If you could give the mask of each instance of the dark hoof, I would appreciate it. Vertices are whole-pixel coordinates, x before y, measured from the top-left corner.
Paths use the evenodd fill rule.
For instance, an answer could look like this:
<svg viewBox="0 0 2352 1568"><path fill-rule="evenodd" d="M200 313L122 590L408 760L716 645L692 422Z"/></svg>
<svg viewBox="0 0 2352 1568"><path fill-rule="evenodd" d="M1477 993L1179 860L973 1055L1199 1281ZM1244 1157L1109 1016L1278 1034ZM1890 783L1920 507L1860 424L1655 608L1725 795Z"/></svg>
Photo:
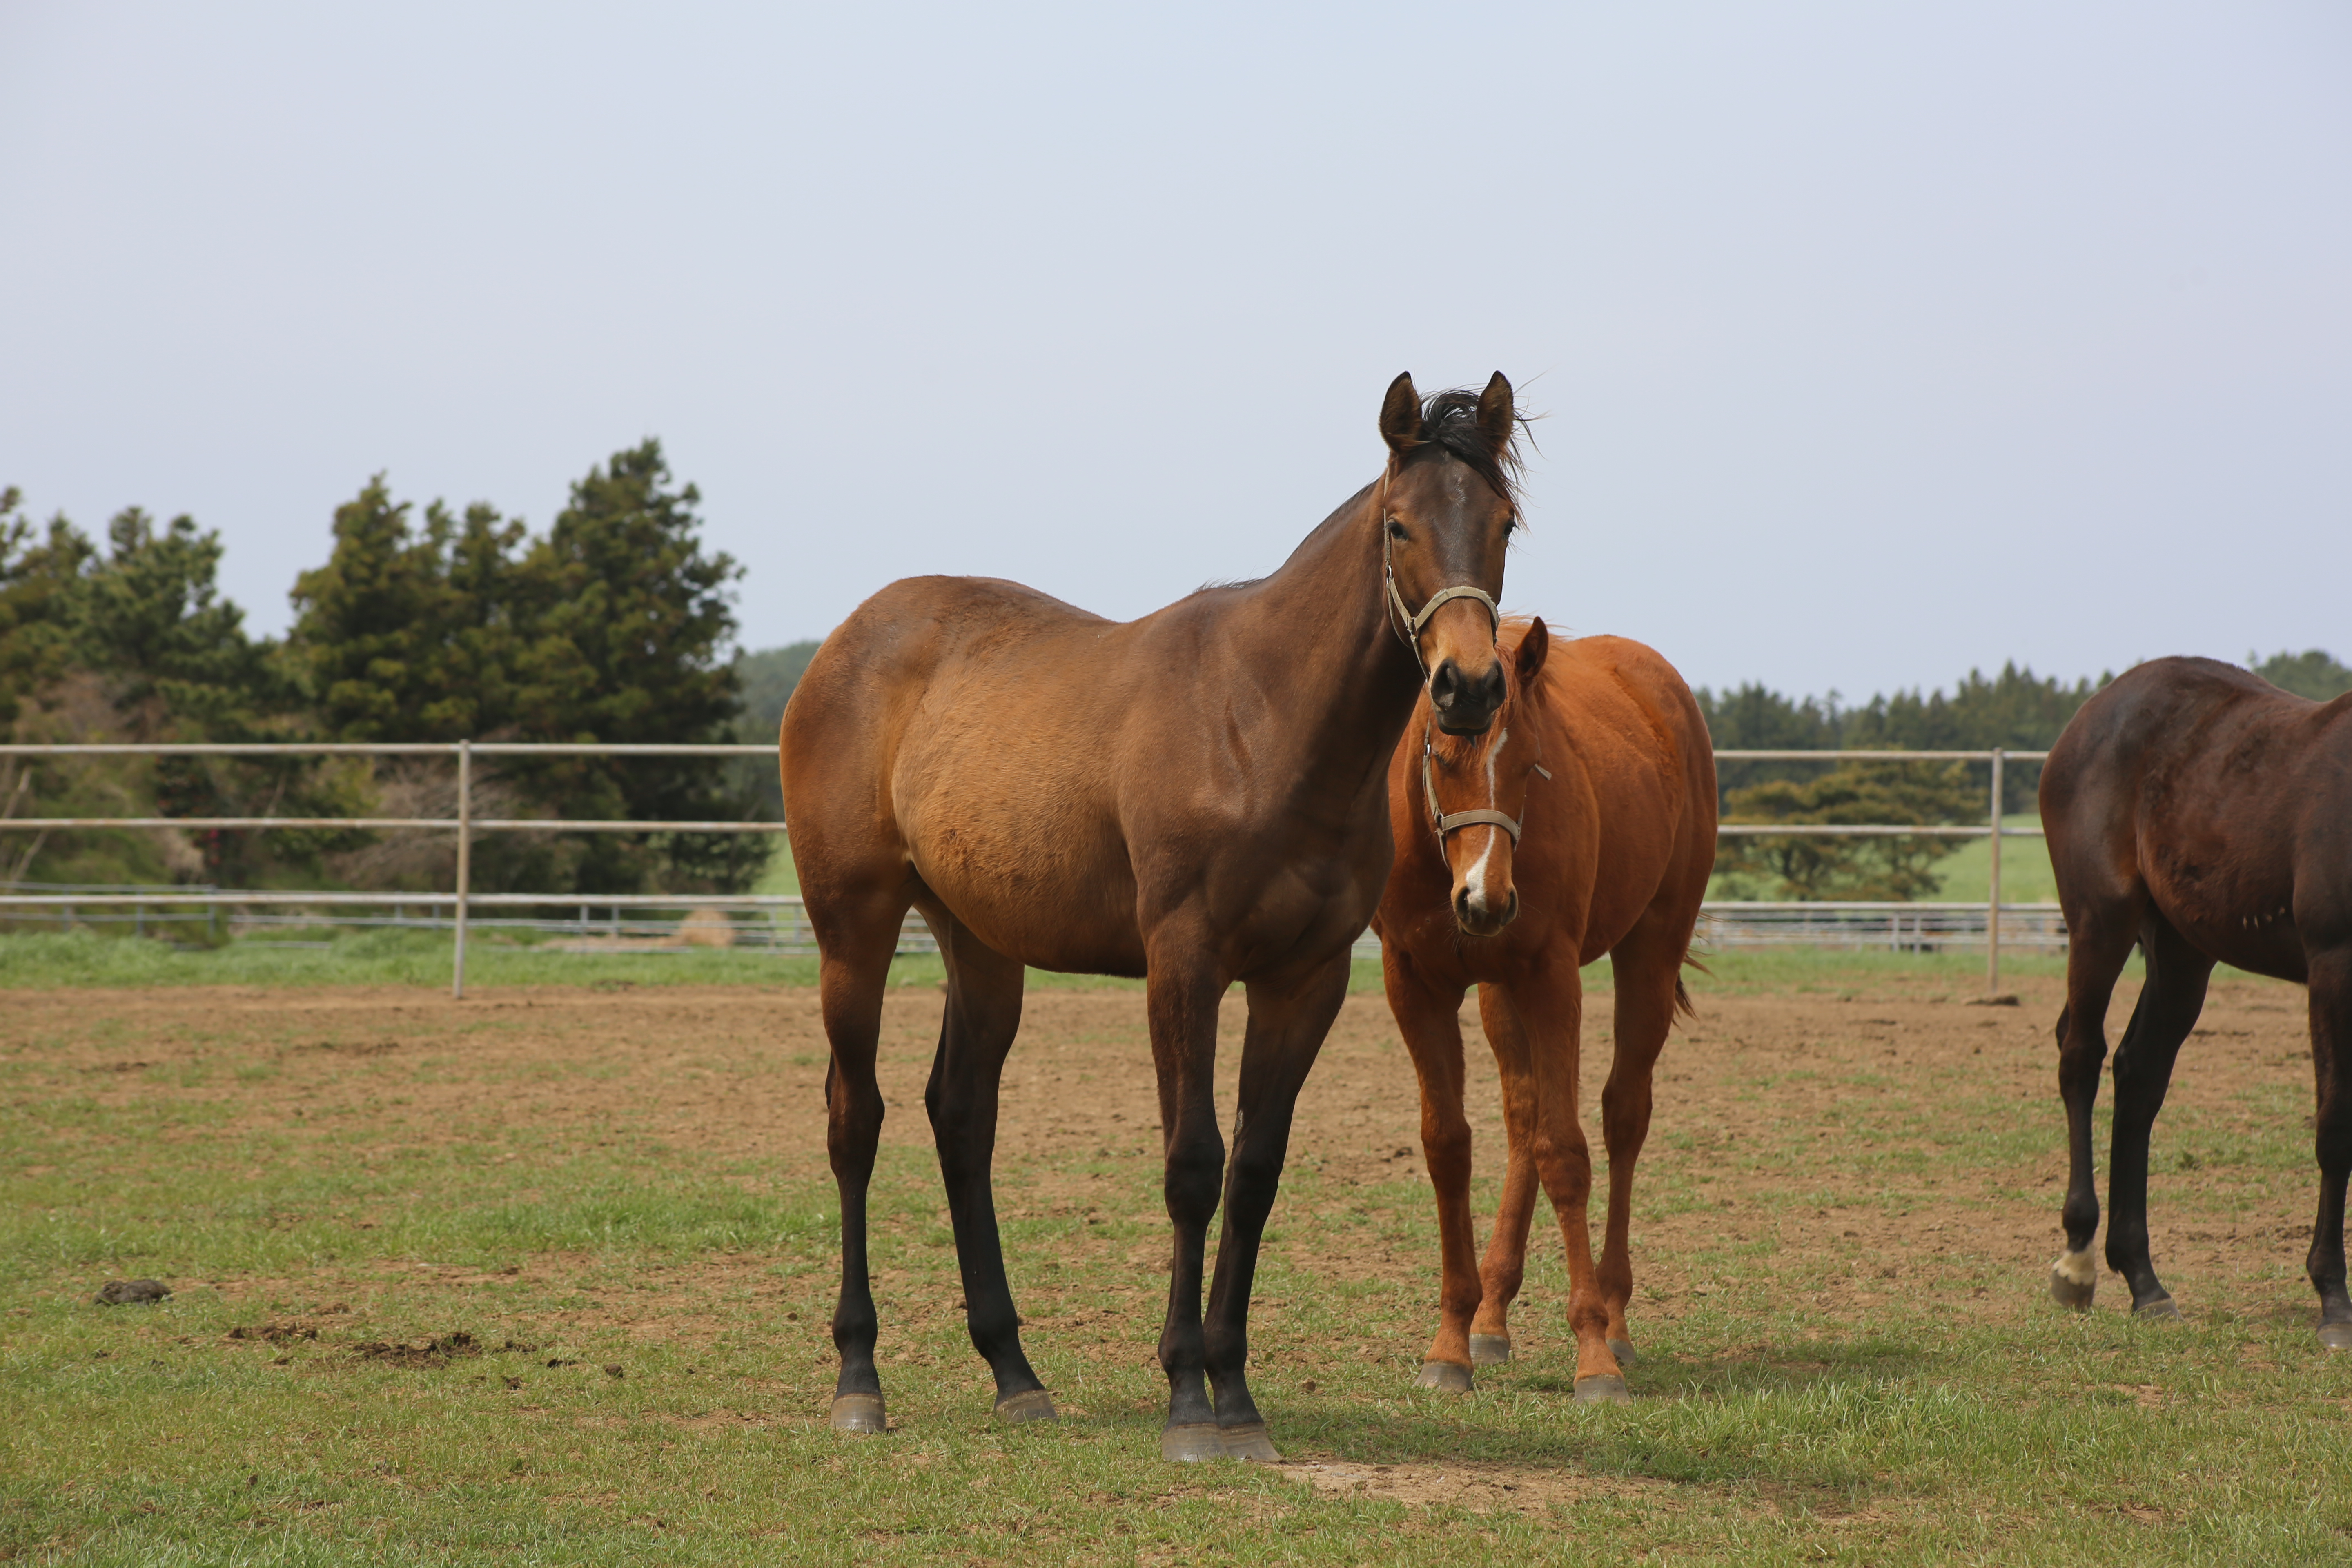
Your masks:
<svg viewBox="0 0 2352 1568"><path fill-rule="evenodd" d="M1192 1463L1225 1458L1226 1450L1219 1427L1214 1423L1193 1423L1170 1426L1163 1429L1160 1447L1161 1457L1164 1461Z"/></svg>
<svg viewBox="0 0 2352 1568"><path fill-rule="evenodd" d="M2050 1291L2053 1300L2070 1310L2086 1311L2093 1307L2096 1280L2096 1269L2086 1253L2081 1255L2064 1254L2053 1266L2050 1280Z"/></svg>
<svg viewBox="0 0 2352 1568"><path fill-rule="evenodd" d="M2321 1346L2331 1351L2352 1351L2352 1320L2320 1323L2315 1331Z"/></svg>
<svg viewBox="0 0 2352 1568"><path fill-rule="evenodd" d="M832 1406L830 1425L834 1431L847 1433L881 1433L887 1429L884 1402L879 1394L850 1394L836 1396Z"/></svg>
<svg viewBox="0 0 2352 1568"><path fill-rule="evenodd" d="M1598 1375L1576 1379L1572 1396L1577 1403L1628 1404L1632 1402L1632 1396L1624 1379L1614 1375Z"/></svg>
<svg viewBox="0 0 2352 1568"><path fill-rule="evenodd" d="M1425 1362L1415 1380L1415 1386L1456 1394L1467 1394L1474 1391L1474 1376L1471 1367L1460 1363L1440 1361Z"/></svg>
<svg viewBox="0 0 2352 1568"><path fill-rule="evenodd" d="M1223 1456L1231 1458L1271 1464L1281 1462L1281 1456L1272 1445L1264 1422L1257 1421L1220 1428Z"/></svg>
<svg viewBox="0 0 2352 1568"><path fill-rule="evenodd" d="M1608 1349L1622 1366L1630 1366L1637 1363L1640 1358L1633 1343L1627 1340L1612 1338L1607 1341Z"/></svg>
<svg viewBox="0 0 2352 1568"><path fill-rule="evenodd" d="M1471 1334L1468 1341L1471 1362L1475 1365L1502 1364L1510 1362L1512 1342L1509 1335Z"/></svg>
<svg viewBox="0 0 2352 1568"><path fill-rule="evenodd" d="M2160 1294L2136 1305L2133 1310L2133 1318L2151 1321L2181 1321L2184 1316L2168 1294Z"/></svg>
<svg viewBox="0 0 2352 1568"><path fill-rule="evenodd" d="M999 1400L994 1406L994 1415L999 1421L1007 1425L1017 1425L1036 1422L1050 1422L1057 1420L1057 1414L1048 1393L1042 1389L1033 1389L1013 1394Z"/></svg>

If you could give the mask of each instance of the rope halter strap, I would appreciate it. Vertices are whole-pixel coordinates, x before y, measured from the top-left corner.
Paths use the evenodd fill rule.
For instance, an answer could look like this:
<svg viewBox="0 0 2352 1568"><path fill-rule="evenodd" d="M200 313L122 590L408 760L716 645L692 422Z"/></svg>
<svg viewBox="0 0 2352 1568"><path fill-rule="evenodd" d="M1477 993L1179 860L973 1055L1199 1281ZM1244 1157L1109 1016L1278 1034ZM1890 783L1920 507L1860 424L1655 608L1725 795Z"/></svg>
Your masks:
<svg viewBox="0 0 2352 1568"><path fill-rule="evenodd" d="M1494 598L1483 590L1470 584L1455 584L1440 589L1428 599L1417 614L1408 609L1394 578L1390 520L1385 503L1387 489L1384 477L1378 515L1383 547L1383 574L1391 627L1412 653L1426 679L1432 675L1421 647L1421 636L1436 611L1450 601L1462 598L1475 599L1487 609L1494 635L1499 638L1500 613Z"/></svg>
<svg viewBox="0 0 2352 1568"><path fill-rule="evenodd" d="M1433 736L1425 727L1424 735L1423 765L1424 795L1441 849L1448 833L1463 827L1477 825L1490 825L1507 831L1516 849L1522 835L1522 822L1496 809L1485 808L1452 813L1442 813L1437 801L1433 777Z"/></svg>

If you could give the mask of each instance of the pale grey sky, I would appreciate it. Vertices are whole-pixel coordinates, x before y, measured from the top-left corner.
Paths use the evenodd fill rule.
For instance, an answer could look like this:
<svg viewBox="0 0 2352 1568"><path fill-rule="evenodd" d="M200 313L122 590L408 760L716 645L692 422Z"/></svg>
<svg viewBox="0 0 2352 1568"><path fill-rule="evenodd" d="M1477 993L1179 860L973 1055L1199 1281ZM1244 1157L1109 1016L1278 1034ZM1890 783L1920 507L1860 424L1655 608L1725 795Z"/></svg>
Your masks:
<svg viewBox="0 0 2352 1568"><path fill-rule="evenodd" d="M293 574L324 558L331 510L380 468L402 496L491 500L542 527L588 464L651 433L704 492L711 538L750 565L740 610L751 647L821 635L884 581L930 570L1004 574L1122 617L1216 579L1260 574L1378 467L1377 404L1399 369L1430 390L1505 370L1545 418L1506 604L1654 643L1695 682L1865 693L2018 658L2069 677L2157 654L2352 645L2352 10L2339 2L1112 7L0 4L0 480L93 528L124 503L194 515L227 538L226 584L262 630L282 627Z"/></svg>

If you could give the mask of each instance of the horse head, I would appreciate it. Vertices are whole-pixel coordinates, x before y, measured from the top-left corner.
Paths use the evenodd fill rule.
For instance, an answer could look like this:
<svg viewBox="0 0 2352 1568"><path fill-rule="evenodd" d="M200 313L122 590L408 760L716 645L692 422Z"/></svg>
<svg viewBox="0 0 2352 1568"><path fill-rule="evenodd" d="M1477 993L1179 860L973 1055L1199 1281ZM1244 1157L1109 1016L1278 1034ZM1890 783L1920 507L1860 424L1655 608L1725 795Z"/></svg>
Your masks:
<svg viewBox="0 0 2352 1568"><path fill-rule="evenodd" d="M1514 857L1527 815L1531 780L1551 777L1544 763L1540 725L1532 712L1534 689L1549 652L1551 637L1538 617L1528 624L1507 661L1496 659L1501 688L1490 725L1481 733L1448 734L1440 721L1424 731L1423 785L1431 823L1452 875L1452 909L1461 931L1471 936L1494 936L1508 925L1518 912L1518 896L1513 881ZM1513 730L1514 711L1526 720Z"/></svg>
<svg viewBox="0 0 2352 1568"><path fill-rule="evenodd" d="M1407 373L1395 378L1385 397L1379 424L1391 456L1377 494L1390 620L1419 661L1441 730L1454 736L1485 732L1504 699L1505 677L1496 640L1501 627L1494 596L1501 589L1507 537L1520 521L1514 483L1518 462L1515 442L1518 424L1510 384L1498 371L1479 395L1450 390L1423 402Z"/></svg>

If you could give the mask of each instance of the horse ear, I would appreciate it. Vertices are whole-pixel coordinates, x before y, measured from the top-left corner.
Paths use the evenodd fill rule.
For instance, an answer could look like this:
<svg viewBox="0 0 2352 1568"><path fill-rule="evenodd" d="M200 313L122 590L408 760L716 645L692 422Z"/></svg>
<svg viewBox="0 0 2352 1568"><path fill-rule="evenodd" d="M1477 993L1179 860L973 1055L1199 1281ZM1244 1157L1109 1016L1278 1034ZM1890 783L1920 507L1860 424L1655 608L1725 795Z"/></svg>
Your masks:
<svg viewBox="0 0 2352 1568"><path fill-rule="evenodd" d="M1480 397L1476 416L1478 427L1495 451L1499 455L1507 447L1515 432L1515 410L1513 388L1498 370L1491 377Z"/></svg>
<svg viewBox="0 0 2352 1568"><path fill-rule="evenodd" d="M1517 647L1515 658L1515 672L1518 687L1523 690L1537 679L1548 658L1551 641L1546 624L1538 617L1532 621Z"/></svg>
<svg viewBox="0 0 2352 1568"><path fill-rule="evenodd" d="M1381 435L1392 451L1401 456L1422 441L1421 400L1409 372L1399 374L1391 384L1385 395L1379 421Z"/></svg>

